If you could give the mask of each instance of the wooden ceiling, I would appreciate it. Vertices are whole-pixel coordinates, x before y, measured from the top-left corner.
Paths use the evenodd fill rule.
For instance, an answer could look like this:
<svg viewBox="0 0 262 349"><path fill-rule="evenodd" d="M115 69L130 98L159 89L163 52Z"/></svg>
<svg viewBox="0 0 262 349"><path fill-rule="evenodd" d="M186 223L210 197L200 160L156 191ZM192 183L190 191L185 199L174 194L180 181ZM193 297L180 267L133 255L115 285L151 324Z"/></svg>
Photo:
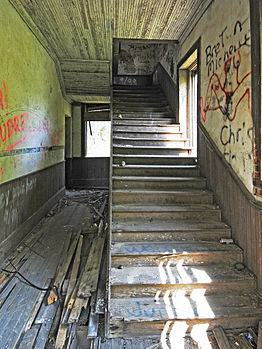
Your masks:
<svg viewBox="0 0 262 349"><path fill-rule="evenodd" d="M164 40L180 40L185 37L212 0L22 0L9 0L44 46L45 46L52 57L64 63L68 60L77 64L77 60L83 61L90 60L106 61L110 62L112 58L112 38L139 39Z"/></svg>

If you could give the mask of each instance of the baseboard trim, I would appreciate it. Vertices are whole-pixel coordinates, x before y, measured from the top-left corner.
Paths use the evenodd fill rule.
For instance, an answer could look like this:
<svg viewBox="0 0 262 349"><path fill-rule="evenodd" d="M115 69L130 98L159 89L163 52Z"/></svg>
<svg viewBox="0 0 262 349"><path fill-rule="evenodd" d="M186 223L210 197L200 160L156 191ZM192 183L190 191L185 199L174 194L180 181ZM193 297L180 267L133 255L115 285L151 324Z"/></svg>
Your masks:
<svg viewBox="0 0 262 349"><path fill-rule="evenodd" d="M0 263L14 250L25 237L38 223L52 208L65 194L65 187L63 187L47 201L31 216L18 228L3 241L0 245Z"/></svg>

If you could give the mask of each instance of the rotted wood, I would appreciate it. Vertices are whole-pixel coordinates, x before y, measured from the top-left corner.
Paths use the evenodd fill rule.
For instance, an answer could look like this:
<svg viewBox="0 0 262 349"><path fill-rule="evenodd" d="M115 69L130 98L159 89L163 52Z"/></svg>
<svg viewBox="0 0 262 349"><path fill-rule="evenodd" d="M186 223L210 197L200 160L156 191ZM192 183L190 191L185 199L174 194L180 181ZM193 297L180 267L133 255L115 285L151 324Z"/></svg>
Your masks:
<svg viewBox="0 0 262 349"><path fill-rule="evenodd" d="M230 344L228 340L225 332L221 326L218 326L213 329L213 333L216 339L218 345L220 349L231 349L231 348Z"/></svg>
<svg viewBox="0 0 262 349"><path fill-rule="evenodd" d="M81 229L79 229L71 245L69 250L66 255L62 263L58 266L56 275L53 287L60 292L61 288L63 282L67 272L73 256L81 231ZM58 297L57 292L53 290L51 290L48 299L48 304L52 304L53 302L57 301Z"/></svg>
<svg viewBox="0 0 262 349"><path fill-rule="evenodd" d="M87 337L90 338L96 338L98 334L99 319L99 315L100 314L96 313L96 293L94 293L91 298L90 309L90 313L88 327L88 333Z"/></svg>
<svg viewBox="0 0 262 349"><path fill-rule="evenodd" d="M253 349L253 347L247 339L243 334L239 334L241 335L238 335L236 339L240 346L240 348L247 349Z"/></svg>
<svg viewBox="0 0 262 349"><path fill-rule="evenodd" d="M65 300L64 305L64 307L61 318L63 319L64 316L66 312L68 303L73 291L74 287L76 283L78 273L80 262L83 239L83 237L84 236L80 235L76 252L72 269L70 276L69 283ZM67 324L65 324L61 322L59 327L58 332L56 339L56 348L63 348L64 344L66 340L67 328L68 328Z"/></svg>
<svg viewBox="0 0 262 349"><path fill-rule="evenodd" d="M85 267L82 276L77 294L78 297L90 297L92 292L96 291L99 275L100 265L103 251L104 243L104 238L95 238L93 241Z"/></svg>

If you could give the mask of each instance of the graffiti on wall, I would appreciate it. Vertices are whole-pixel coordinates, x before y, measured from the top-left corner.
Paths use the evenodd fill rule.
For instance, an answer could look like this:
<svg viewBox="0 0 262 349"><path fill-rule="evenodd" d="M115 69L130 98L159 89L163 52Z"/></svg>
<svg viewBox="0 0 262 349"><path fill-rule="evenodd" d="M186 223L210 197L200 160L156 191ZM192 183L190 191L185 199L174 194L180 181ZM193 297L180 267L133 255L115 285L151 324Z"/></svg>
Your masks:
<svg viewBox="0 0 262 349"><path fill-rule="evenodd" d="M220 110L224 120L228 119L229 121L233 121L236 117L239 106L245 100L250 114L251 114L250 103L250 85L247 80L251 78L251 72L247 72L244 76L240 76L239 71L241 64L241 54L239 51L226 61L225 61L222 74L213 73L210 77L205 97L205 103L202 96L200 100L200 109L203 122L206 122L207 112L210 111Z"/></svg>
<svg viewBox="0 0 262 349"><path fill-rule="evenodd" d="M253 127L251 111L251 67L247 58L250 54L250 49L251 41L247 18L243 21L237 20L231 28L227 26L220 32L214 44L206 46L204 51L205 63L204 81L207 81L206 93L200 97L200 115L204 124L210 117L214 122L207 127L214 127L214 133L219 128L220 132L218 141L224 150L224 154L228 159L230 163L238 157L243 156L242 163L245 172L246 161L243 155L238 155L238 149L245 148L246 156L251 160L253 148L252 143Z"/></svg>
<svg viewBox="0 0 262 349"><path fill-rule="evenodd" d="M55 142L59 142L60 134L62 132L57 131L51 135L51 125L49 120L37 110L30 110L29 107L26 111L22 108L14 110L10 110L10 107L8 103L8 87L6 82L4 79L0 86L0 154L3 158L9 155L17 155L21 149L21 145L29 151L34 151L35 147L44 147L51 140L52 144ZM3 182L7 169L4 164L3 160L0 159L0 182ZM22 159L16 158L14 164L14 168L17 168ZM33 164L33 159L31 159L31 160Z"/></svg>
<svg viewBox="0 0 262 349"><path fill-rule="evenodd" d="M121 43L121 48L119 54L118 75L148 75L152 74L154 68L155 62L155 49L154 45L146 44L141 44L135 43L131 44L125 43Z"/></svg>

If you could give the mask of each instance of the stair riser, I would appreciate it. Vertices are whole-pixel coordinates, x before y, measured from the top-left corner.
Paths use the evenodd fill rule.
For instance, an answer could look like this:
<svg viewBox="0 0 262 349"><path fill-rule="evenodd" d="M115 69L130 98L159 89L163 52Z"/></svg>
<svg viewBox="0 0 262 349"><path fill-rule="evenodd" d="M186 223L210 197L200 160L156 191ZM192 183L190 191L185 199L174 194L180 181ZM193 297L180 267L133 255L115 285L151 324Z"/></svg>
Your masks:
<svg viewBox="0 0 262 349"><path fill-rule="evenodd" d="M141 154L148 155L165 155L184 156L190 154L191 150L185 149L169 149L164 147L155 149L151 148L147 149L135 148L129 147L123 148L125 147L120 147L114 146L113 148L113 152L118 154L141 155Z"/></svg>
<svg viewBox="0 0 262 349"><path fill-rule="evenodd" d="M130 125L120 126L114 125L113 130L114 134L117 135L117 132L122 133L123 131L124 135L137 135L139 132L139 135L144 133L148 135L149 134L153 135L158 132L174 133L178 133L178 137L179 135L181 138L181 134L179 130L179 126L160 126L156 127L149 125L151 126L134 126ZM155 135L157 137L159 135Z"/></svg>
<svg viewBox="0 0 262 349"><path fill-rule="evenodd" d="M135 119L125 118L119 118L115 117L113 120L113 125L132 126L136 127L137 126L143 126L149 127L152 125L170 125L174 124L174 119L170 118L163 118L153 119L151 118L147 120L140 119L140 118Z"/></svg>
<svg viewBox="0 0 262 349"><path fill-rule="evenodd" d="M134 232L114 232L113 230L112 237L113 242L146 242L153 241L151 242L160 241L218 241L222 238L231 238L231 234L230 230L223 230L219 231L197 231L187 232L183 231L179 232L142 232L138 231Z"/></svg>
<svg viewBox="0 0 262 349"><path fill-rule="evenodd" d="M123 167L114 167L113 170L113 175L116 176L153 176L162 177L160 176L167 177L177 177L181 176L186 177L191 177L198 176L199 174L199 168L190 168L192 169L179 168L129 168L125 166Z"/></svg>
<svg viewBox="0 0 262 349"><path fill-rule="evenodd" d="M137 107L142 108L142 107L146 109L149 108L158 108L156 109L163 108L170 108L165 100L161 101L161 99L159 102L152 99L148 101L144 101L140 99L139 100L139 101L134 98L131 101L127 99L123 100L117 99L119 100L114 99L113 108L115 109L113 110L123 108L123 109L128 108L137 109Z"/></svg>
<svg viewBox="0 0 262 349"><path fill-rule="evenodd" d="M166 98L161 95L157 94L154 98L152 95L146 96L131 96L133 95L126 96L122 96L118 94L117 97L114 93L114 103L118 104L119 103L123 104L124 103L149 103L147 104L155 103L157 97L157 100L161 103L165 103L166 105Z"/></svg>
<svg viewBox="0 0 262 349"><path fill-rule="evenodd" d="M244 281L240 281L224 283L217 283L207 284L209 283L202 284L200 283L188 285L181 284L171 285L154 285L156 284L145 286L147 285L111 285L111 298L129 298L154 297L157 293L161 292L162 296L167 291L173 292L179 290L183 290L189 293L196 289L205 289L205 295L221 294L236 293L241 289L243 293L248 292L246 293L252 292L255 288L255 283L249 280Z"/></svg>
<svg viewBox="0 0 262 349"><path fill-rule="evenodd" d="M117 323L111 321L109 338L122 337L129 337L127 338L137 337L141 336L142 337L161 335L166 332L165 338L169 338L169 334L173 327L176 321L170 321L168 324L167 321L148 321L148 317L147 319L146 316L144 322L139 321L129 322L124 323L126 324L121 324L119 320ZM194 326L200 324L208 324L207 330L210 331L217 326L221 326L225 329L245 328L252 327L257 327L258 320L262 319L257 316L242 317L233 316L223 317L214 319L192 320L187 318L185 326L187 328L186 333L190 334ZM181 321L177 321L180 324L183 319L179 320Z"/></svg>
<svg viewBox="0 0 262 349"><path fill-rule="evenodd" d="M141 92L137 91L135 92L128 92L128 91L124 93L119 91L114 91L113 96L114 100L121 99L129 99L129 98L136 101L146 99L151 99L155 101L157 99L165 99L165 97L162 92L158 91L153 91Z"/></svg>
<svg viewBox="0 0 262 349"><path fill-rule="evenodd" d="M164 110L158 110L160 111L155 110L151 111L149 110L145 111L144 109L140 111L138 110L134 111L130 110L114 110L114 113L113 118L116 119L125 119L123 118L130 119L139 119L139 120L144 118L147 119L161 119L170 118L174 120L174 116L170 111ZM121 117L118 116L122 115L121 116Z"/></svg>
<svg viewBox="0 0 262 349"><path fill-rule="evenodd" d="M163 182L157 181L153 181L145 180L147 181L118 180L113 180L113 189L162 189L166 190L181 189L190 189L188 188L197 189L205 189L206 187L206 182L205 180L201 181L173 181L175 182L167 181Z"/></svg>
<svg viewBox="0 0 262 349"><path fill-rule="evenodd" d="M145 115L152 112L153 113L157 113L164 114L168 113L169 114L171 113L170 109L167 107L161 107L153 106L143 107L139 105L136 105L132 106L119 106L114 107L114 113L122 113L120 114L131 113L138 114L143 113L143 115Z"/></svg>
<svg viewBox="0 0 262 349"><path fill-rule="evenodd" d="M160 139L154 140L155 139L150 140L146 140L126 139L118 139L114 137L113 139L114 145L124 145L143 146L155 146L168 147L176 149L178 148L187 146L188 142L189 141L183 140L169 140L158 138Z"/></svg>
<svg viewBox="0 0 262 349"><path fill-rule="evenodd" d="M112 256L112 267L116 267L116 269L119 265L128 266L159 266L160 262L164 262L164 266L169 262L174 265L182 260L183 260L183 265L207 265L219 263L220 265L224 264L229 265L233 265L238 262L242 262L242 253L231 253L215 252L213 251L209 253L197 253L189 255L184 255L176 256L164 259L159 255L149 255L145 256L141 255L136 255Z"/></svg>
<svg viewBox="0 0 262 349"><path fill-rule="evenodd" d="M127 221L130 219L134 220L135 219L144 219L153 223L155 219L159 221L164 220L172 220L176 219L185 220L210 220L221 221L221 212L218 210L212 210L203 212L202 210L192 212L190 211L183 212L179 211L171 212L140 212L113 212L113 220L116 221L120 220L123 221Z"/></svg>
<svg viewBox="0 0 262 349"><path fill-rule="evenodd" d="M139 157L132 156L134 157L128 157L124 155L120 156L113 156L113 163L116 164L121 164L123 160L124 161L128 164L145 165L196 165L195 158L193 158L187 157L189 158L177 157L173 158L161 157L153 156L155 157L147 157L143 156Z"/></svg>
<svg viewBox="0 0 262 349"><path fill-rule="evenodd" d="M177 194L163 193L140 193L142 194L136 193L114 193L113 191L112 200L113 204L154 204L152 205L159 204L166 204L168 205L180 203L191 204L213 204L213 198L212 194L208 193L196 194L189 193L184 195Z"/></svg>
<svg viewBox="0 0 262 349"><path fill-rule="evenodd" d="M156 140L167 141L177 141L181 142L186 140L182 139L182 134L180 133L156 133L136 132L119 132L114 130L113 134L114 138L118 139L121 138L128 138L128 144L130 140L135 140L135 138L143 138L148 139L148 138Z"/></svg>

